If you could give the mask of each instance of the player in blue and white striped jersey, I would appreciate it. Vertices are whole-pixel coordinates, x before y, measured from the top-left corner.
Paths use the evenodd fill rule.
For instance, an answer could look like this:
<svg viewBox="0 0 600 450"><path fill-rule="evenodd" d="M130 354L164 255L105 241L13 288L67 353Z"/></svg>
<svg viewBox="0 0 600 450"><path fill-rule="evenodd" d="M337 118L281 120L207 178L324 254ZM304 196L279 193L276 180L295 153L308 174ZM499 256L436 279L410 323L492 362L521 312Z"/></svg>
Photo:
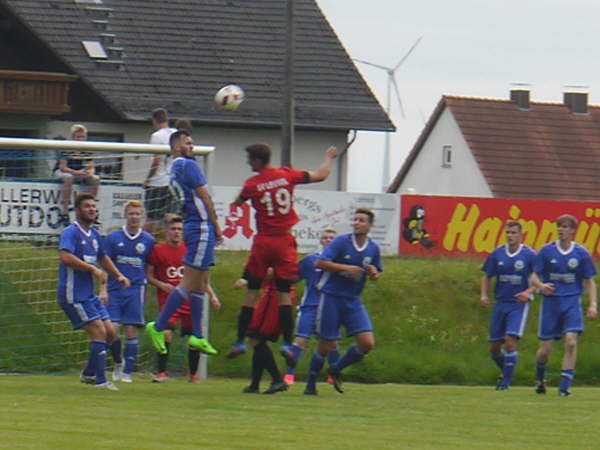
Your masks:
<svg viewBox="0 0 600 450"><path fill-rule="evenodd" d="M347 336L354 336L356 341L338 361L329 367L329 374L333 380L334 389L343 394L342 382L340 374L345 367L358 362L374 348L374 337L369 316L360 296L367 279L378 280L383 270L379 246L367 236L374 222L374 213L367 209L359 208L354 212L352 224L353 232L336 237L322 253L316 262L314 267L324 270L317 284L317 288L322 292L317 319L317 333L319 337L319 346L312 356L309 377L305 391L305 395L317 395L316 382L328 353L335 349L340 338L339 327L344 324Z"/></svg>
<svg viewBox="0 0 600 450"><path fill-rule="evenodd" d="M105 375L107 342L112 342L115 337L115 331L104 304L95 294L93 277L95 277L102 283L106 283L106 274L95 265L98 264L111 275L126 289L130 286L129 280L118 270L104 251L104 245L98 232L92 225L97 217L96 203L93 196L87 192L76 196L75 207L76 221L64 229L60 236L59 251L60 264L57 297L58 303L72 323L74 329L83 329L90 337L90 350L88 362L81 375L81 381L103 389L118 390L114 385L106 380Z"/></svg>
<svg viewBox="0 0 600 450"><path fill-rule="evenodd" d="M186 253L183 260L185 267L183 279L177 288L170 293L165 306L156 321L148 323L146 328L157 351L166 355L167 351L164 339L164 330L169 327L168 320L183 304L189 298L192 320L192 334L188 341L189 346L205 353L213 355L219 353L203 335L201 327L203 306L209 282L209 269L214 263L214 248L224 240L207 186L207 182L199 165L193 157L193 144L191 136L185 131L181 130L171 134L169 142L174 159L171 169L171 186L177 199L183 204L184 224L184 239L186 246Z"/></svg>
<svg viewBox="0 0 600 450"><path fill-rule="evenodd" d="M522 233L522 225L516 221L509 221L505 227L505 232L507 243L495 249L487 258L482 268L485 273L481 281L481 291L480 304L484 307L490 307L489 292L492 279L496 279L494 291L495 302L490 324L489 340L491 357L501 370L502 376L496 387L497 390L506 390L510 385L517 362L517 343L523 334L529 310L529 302L533 297L534 288L530 283L534 259L536 254L534 250L521 243Z"/></svg>
<svg viewBox="0 0 600 450"><path fill-rule="evenodd" d="M541 308L538 335L540 342L536 358L536 393L545 394L546 390L544 382L546 367L554 341L564 337L565 345L565 353L563 357L559 395L570 396L569 389L574 378L576 361L577 339L584 329L581 297L585 290L590 298L586 316L593 321L597 315L597 301L596 284L593 278L596 273L593 261L587 249L574 242L577 225L577 220L574 216L566 214L557 218L558 241L547 244L541 249L535 261L532 281L542 292L544 296Z"/></svg>
<svg viewBox="0 0 600 450"><path fill-rule="evenodd" d="M124 212L126 223L122 228L112 231L106 238L106 252L120 272L124 274L131 282L131 286L127 289L123 290L114 276L109 275L107 285L109 302L107 307L111 320L115 324L117 337L110 346L115 364L113 372L113 381L133 382L132 375L137 360L138 348L138 328L145 326L144 315L144 304L147 281L145 271L147 260L154 246L155 241L152 235L145 231L141 227L145 209L140 201L130 201L125 205ZM124 353L125 362L123 363L119 324L123 324L126 338Z"/></svg>

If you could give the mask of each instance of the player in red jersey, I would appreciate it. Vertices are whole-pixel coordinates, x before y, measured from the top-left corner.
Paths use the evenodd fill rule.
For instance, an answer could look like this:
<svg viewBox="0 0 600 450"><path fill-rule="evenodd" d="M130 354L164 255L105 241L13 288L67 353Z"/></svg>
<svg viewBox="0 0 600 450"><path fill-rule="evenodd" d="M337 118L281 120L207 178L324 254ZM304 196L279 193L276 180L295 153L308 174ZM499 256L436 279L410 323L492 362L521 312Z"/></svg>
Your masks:
<svg viewBox="0 0 600 450"><path fill-rule="evenodd" d="M155 245L147 263L146 273L148 281L157 288L157 298L160 311L167 302L168 295L183 280L183 258L186 251L186 247L182 239L183 231L183 224L181 216L171 216L167 221L166 240L159 244ZM165 330L165 341L167 349L167 354L157 353L158 371L152 382L162 382L168 379L166 370L168 359L170 343L172 342L172 332L179 322L182 336L190 336L192 328L190 304L186 301L174 314L169 320L169 329ZM189 382L200 382L197 373L200 354L199 350L188 348ZM221 306L219 300L210 286L208 292L212 306L217 309Z"/></svg>
<svg viewBox="0 0 600 450"><path fill-rule="evenodd" d="M295 361L291 347L293 328L290 291L291 285L298 279L298 270L296 241L290 230L299 220L293 206L294 187L298 184L313 183L325 180L330 174L338 150L334 147L327 148L323 162L315 171L303 171L286 167L276 168L270 165L271 149L267 144L254 144L246 148L248 165L258 174L247 179L239 195L233 203L239 206L249 199L255 211L257 233L254 237L249 257L245 267L245 278L248 282L246 297L240 312L238 322L238 340L233 346L227 357L231 358L245 352L244 335L255 305L260 297L260 287L269 267L273 268L275 282L280 304L279 315L284 344L280 352L291 367Z"/></svg>
<svg viewBox="0 0 600 450"><path fill-rule="evenodd" d="M281 334L279 315L279 300L275 282L273 278L273 270L269 268L266 278L262 284L263 294L253 311L253 315L246 331L250 343L253 348L253 352L251 376L251 384L241 392L246 393L259 393L259 387L264 369L271 375L272 381L268 389L262 393L271 394L286 391L288 387L281 374L274 359L273 354L269 346L268 341L276 342ZM234 285L235 290L247 286L248 281L241 277ZM290 293L292 301L294 301L294 285Z"/></svg>

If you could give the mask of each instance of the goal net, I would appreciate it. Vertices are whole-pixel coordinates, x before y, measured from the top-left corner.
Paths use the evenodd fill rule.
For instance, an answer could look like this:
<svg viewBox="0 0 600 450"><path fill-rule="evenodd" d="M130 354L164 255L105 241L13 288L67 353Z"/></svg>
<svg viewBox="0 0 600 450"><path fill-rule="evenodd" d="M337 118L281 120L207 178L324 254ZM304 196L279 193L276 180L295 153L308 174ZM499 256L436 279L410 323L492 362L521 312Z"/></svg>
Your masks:
<svg viewBox="0 0 600 450"><path fill-rule="evenodd" d="M93 174L98 179L97 204L101 222L100 230L103 235L124 225L123 207L128 200L144 201L144 189L141 183L146 179L154 156L167 157L168 146L141 144L0 138L0 314L0 371L5 373L66 371L81 367L87 357L89 340L85 332L72 330L70 323L56 301L56 291L58 279L58 245L60 233L66 225L65 214L67 207L70 221L74 220L73 201L78 192L94 190L94 183L83 179L76 179L67 198L63 181L56 173L60 160L67 155L80 161L83 169L93 167ZM142 344L137 367L144 370L154 367L154 353L145 339L140 339ZM210 174L212 147L195 147L195 152L206 173ZM154 290L149 288L146 303L146 317L154 317L157 311ZM206 373L205 359L201 365L201 375ZM162 227L158 223L159 238ZM145 211L149 215L155 211Z"/></svg>

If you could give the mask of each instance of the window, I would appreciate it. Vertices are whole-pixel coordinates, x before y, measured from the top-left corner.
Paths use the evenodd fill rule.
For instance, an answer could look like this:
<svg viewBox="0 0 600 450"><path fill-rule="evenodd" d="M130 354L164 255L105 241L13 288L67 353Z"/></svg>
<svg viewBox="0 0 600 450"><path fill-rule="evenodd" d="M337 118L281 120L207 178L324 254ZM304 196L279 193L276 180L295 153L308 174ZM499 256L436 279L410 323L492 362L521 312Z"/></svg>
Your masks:
<svg viewBox="0 0 600 450"><path fill-rule="evenodd" d="M36 176L37 170L42 164L46 165L46 154L43 152L24 149L12 149L2 148L0 151L0 178L31 178ZM19 138L31 138L34 131L22 130L12 130L0 129L0 136L4 137Z"/></svg>
<svg viewBox="0 0 600 450"><path fill-rule="evenodd" d="M443 146L442 159L442 167L444 168L448 168L452 167L452 146L450 145L445 145Z"/></svg>

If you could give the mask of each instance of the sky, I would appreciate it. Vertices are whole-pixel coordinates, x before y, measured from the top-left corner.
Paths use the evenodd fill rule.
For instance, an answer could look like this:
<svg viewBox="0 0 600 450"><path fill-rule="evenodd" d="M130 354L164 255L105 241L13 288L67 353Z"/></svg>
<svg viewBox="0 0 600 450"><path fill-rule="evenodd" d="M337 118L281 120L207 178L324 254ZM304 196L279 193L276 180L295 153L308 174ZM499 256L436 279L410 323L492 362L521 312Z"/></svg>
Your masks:
<svg viewBox="0 0 600 450"><path fill-rule="evenodd" d="M600 89L595 82L600 73L600 59L596 55L600 32L597 21L600 16L600 2L587 0L505 0L499 1L477 0L433 0L422 2L395 0L316 0L350 57L365 60L388 67L394 67L421 35L423 39L395 74L405 113L403 118L393 96L390 115L397 129L391 136L391 177L396 174L443 94L507 99L512 83L529 83L532 101L561 102L565 86L588 86L590 104L600 104ZM382 192L384 133L359 131L358 137L350 149L348 190L355 192ZM385 108L387 88L387 73L383 70L355 63L381 105Z"/></svg>

